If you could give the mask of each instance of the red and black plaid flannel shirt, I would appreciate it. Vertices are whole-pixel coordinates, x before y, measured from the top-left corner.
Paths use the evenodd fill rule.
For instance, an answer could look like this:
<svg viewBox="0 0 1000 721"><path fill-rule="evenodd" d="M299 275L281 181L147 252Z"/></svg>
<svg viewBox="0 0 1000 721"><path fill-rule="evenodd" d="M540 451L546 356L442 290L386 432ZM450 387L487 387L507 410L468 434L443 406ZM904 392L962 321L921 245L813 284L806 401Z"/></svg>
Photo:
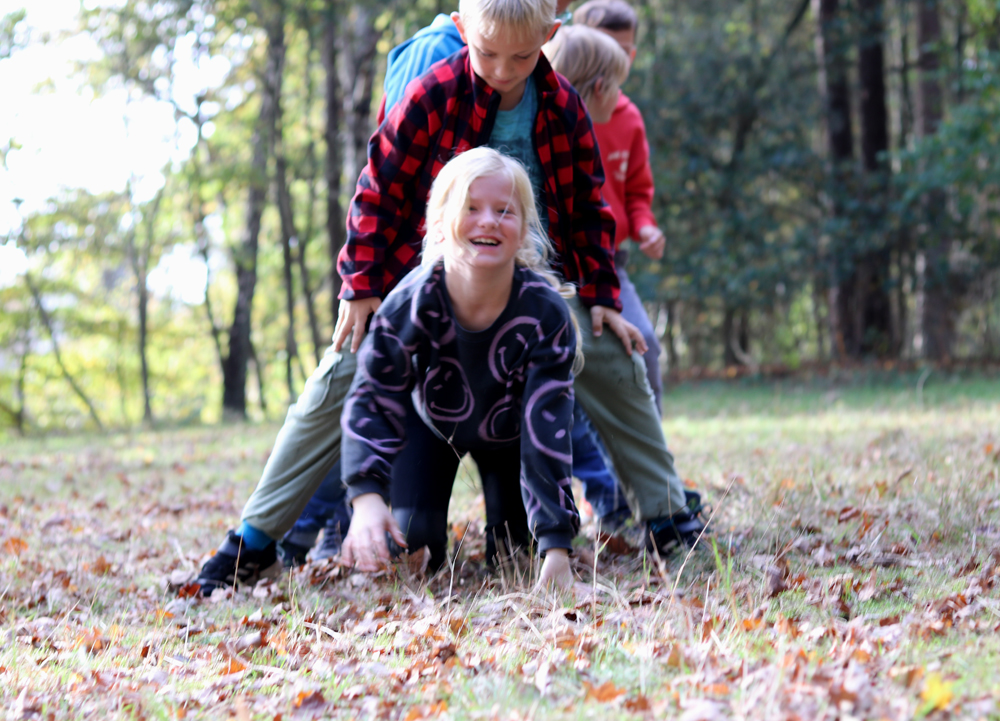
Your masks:
<svg viewBox="0 0 1000 721"><path fill-rule="evenodd" d="M433 66L408 86L404 97L369 140L367 165L360 175L347 222L348 238L338 257L338 270L344 282L340 297L348 300L385 296L419 261L424 231L424 216L431 185L443 165L455 155L488 142L500 103L500 95L473 72L466 48ZM578 286L582 302L620 309L618 281L613 263L614 218L601 193L604 176L595 135L585 106L572 86L541 55L533 75L539 95L534 144L544 173L550 236L557 254L551 265Z"/></svg>

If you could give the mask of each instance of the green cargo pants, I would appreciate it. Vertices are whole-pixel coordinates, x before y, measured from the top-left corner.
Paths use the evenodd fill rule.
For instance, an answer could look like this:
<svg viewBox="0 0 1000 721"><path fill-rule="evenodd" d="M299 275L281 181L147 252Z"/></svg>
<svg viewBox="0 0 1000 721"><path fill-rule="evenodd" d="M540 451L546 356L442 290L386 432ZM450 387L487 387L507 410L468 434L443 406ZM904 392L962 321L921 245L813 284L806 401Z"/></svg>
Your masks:
<svg viewBox="0 0 1000 721"><path fill-rule="evenodd" d="M574 383L575 394L607 447L629 503L640 522L671 514L685 506L683 486L675 471L673 455L668 450L641 354L626 355L619 338L606 327L601 337L593 337L589 312L576 298L568 301L580 325L586 364ZM333 465L339 461L341 433L340 415L356 369L356 356L346 351L339 354L330 348L308 381L300 397L289 410L259 482L245 506L242 521L278 540L290 529Z"/></svg>

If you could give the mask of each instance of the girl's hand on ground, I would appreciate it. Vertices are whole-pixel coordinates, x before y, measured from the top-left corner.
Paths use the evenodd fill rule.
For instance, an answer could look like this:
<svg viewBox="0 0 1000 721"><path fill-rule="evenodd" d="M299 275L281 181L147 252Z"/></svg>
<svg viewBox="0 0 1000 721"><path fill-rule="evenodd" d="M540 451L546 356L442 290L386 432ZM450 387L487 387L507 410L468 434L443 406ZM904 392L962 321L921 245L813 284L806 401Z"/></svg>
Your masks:
<svg viewBox="0 0 1000 721"><path fill-rule="evenodd" d="M573 579L567 549L551 548L546 553L541 569L538 585L538 589L553 588L564 590L571 588L573 584Z"/></svg>
<svg viewBox="0 0 1000 721"><path fill-rule="evenodd" d="M351 346L351 352L356 353L366 333L365 326L369 315L375 312L381 304L381 299L374 297L356 300L341 300L339 305L337 321L333 337L333 347L335 351L339 352L350 331L354 330Z"/></svg>
<svg viewBox="0 0 1000 721"><path fill-rule="evenodd" d="M663 257L665 246L665 237L661 230L655 225L647 225L639 230L639 249L650 258L657 261Z"/></svg>
<svg viewBox="0 0 1000 721"><path fill-rule="evenodd" d="M641 332L638 328L626 320L619 312L607 307L596 305L590 308L593 334L598 338L602 333L605 322L609 327L619 338L623 344L628 355L632 355L633 341L636 349L642 354L647 353L648 347Z"/></svg>
<svg viewBox="0 0 1000 721"><path fill-rule="evenodd" d="M398 545L405 548L407 546L405 538L391 512L380 495L376 493L367 493L358 496L352 500L353 514L349 530L342 547L342 563L347 566L352 566L363 572L372 572L380 570L391 560L385 537L387 530Z"/></svg>

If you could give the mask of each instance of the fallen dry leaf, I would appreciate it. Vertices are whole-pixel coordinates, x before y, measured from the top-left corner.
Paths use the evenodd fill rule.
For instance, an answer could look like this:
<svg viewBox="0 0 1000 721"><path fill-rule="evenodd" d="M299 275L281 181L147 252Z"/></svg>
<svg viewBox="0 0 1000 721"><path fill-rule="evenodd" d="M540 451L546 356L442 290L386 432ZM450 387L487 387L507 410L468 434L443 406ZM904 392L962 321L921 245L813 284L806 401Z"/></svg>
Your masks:
<svg viewBox="0 0 1000 721"><path fill-rule="evenodd" d="M585 690L585 698L592 699L604 703L610 703L626 693L625 689L621 689L615 686L613 682L609 680L598 686L595 686L586 681L583 682Z"/></svg>

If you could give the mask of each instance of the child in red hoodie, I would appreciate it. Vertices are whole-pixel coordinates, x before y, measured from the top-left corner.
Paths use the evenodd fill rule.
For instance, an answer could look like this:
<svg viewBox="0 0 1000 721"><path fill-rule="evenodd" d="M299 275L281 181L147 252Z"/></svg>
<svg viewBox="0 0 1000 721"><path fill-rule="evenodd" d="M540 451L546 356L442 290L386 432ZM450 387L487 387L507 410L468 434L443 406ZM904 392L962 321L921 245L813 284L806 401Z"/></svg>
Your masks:
<svg viewBox="0 0 1000 721"><path fill-rule="evenodd" d="M596 119L594 126L606 175L603 191L605 201L610 205L616 221L615 265L621 288L620 297L623 307L623 316L643 333L648 349L644 356L649 382L655 397L657 408L662 415L662 381L659 368L660 345L635 287L627 276L628 249L622 247L625 238L631 238L643 253L655 260L662 259L666 240L657 225L651 207L654 190L645 125L639 110L626 95L609 84L604 95L618 93L610 120L603 123ZM602 31L616 40L632 61L636 53L635 39L637 16L633 8L622 0L590 0L578 8L573 15L573 25L585 25ZM602 95L602 88L596 87L595 94L599 99ZM605 102L613 101L615 97L605 98Z"/></svg>

